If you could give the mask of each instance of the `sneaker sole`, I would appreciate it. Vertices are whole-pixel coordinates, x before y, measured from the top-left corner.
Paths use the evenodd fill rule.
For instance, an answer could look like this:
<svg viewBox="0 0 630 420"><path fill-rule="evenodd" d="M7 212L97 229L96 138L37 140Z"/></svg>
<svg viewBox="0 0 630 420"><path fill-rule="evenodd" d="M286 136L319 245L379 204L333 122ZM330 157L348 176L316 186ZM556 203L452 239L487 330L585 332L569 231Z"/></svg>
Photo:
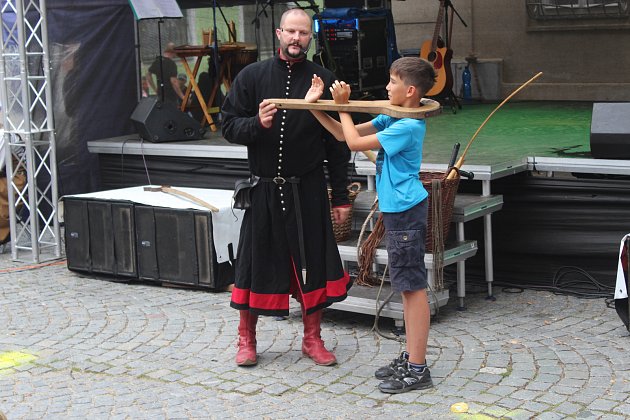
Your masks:
<svg viewBox="0 0 630 420"><path fill-rule="evenodd" d="M421 390L428 389L433 387L433 383L431 382L432 383L427 383L416 386L412 386L400 389L382 389L379 385L379 390L384 393L393 394L399 394L415 390Z"/></svg>

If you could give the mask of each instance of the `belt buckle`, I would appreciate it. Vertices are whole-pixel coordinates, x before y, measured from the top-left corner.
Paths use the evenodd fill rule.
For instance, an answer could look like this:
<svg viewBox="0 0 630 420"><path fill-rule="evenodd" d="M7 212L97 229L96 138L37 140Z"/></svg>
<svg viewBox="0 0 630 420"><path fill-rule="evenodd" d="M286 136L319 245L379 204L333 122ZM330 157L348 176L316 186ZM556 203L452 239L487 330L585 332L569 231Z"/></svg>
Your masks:
<svg viewBox="0 0 630 420"><path fill-rule="evenodd" d="M286 179L280 176L277 176L272 179L272 181L277 185L282 185L286 183Z"/></svg>

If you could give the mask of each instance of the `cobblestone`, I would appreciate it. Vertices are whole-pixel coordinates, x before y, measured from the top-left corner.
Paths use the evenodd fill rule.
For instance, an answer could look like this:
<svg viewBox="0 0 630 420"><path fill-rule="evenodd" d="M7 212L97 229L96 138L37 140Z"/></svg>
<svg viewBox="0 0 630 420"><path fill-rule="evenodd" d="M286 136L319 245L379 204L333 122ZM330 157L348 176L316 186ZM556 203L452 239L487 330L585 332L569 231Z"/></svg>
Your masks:
<svg viewBox="0 0 630 420"><path fill-rule="evenodd" d="M467 311L457 311L454 297L432 323L427 357L435 384L432 389L397 395L380 394L373 372L399 354L403 344L372 333L373 317L326 309L322 335L340 362L334 367L317 366L301 354L302 325L297 304L287 319L260 318L258 340L259 365L242 369L233 364L239 313L229 308L229 295L138 283L118 283L70 271L61 263L14 271L22 265L12 261L7 253L0 256L0 355L12 355L6 363L0 357L0 408L11 420L40 418L179 419L271 418L276 419L313 418L463 418L450 410L455 402L467 402L468 414L497 419L626 418L630 415L630 372L627 356L628 333L616 313L602 300L585 300L543 292L497 293L494 303L476 294L466 298ZM380 320L382 330L393 330L392 320Z"/></svg>

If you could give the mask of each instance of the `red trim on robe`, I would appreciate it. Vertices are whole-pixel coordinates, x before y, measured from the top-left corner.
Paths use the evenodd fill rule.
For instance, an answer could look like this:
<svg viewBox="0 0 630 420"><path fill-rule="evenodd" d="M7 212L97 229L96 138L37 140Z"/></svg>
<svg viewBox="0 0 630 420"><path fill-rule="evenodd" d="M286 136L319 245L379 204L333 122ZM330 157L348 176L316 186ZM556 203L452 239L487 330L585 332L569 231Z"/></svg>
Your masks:
<svg viewBox="0 0 630 420"><path fill-rule="evenodd" d="M252 308L264 310L289 310L288 294L283 293L279 294L265 294L255 293L248 289L242 289L234 287L232 293L231 300L235 303L241 305L246 305ZM337 297L344 296L347 292L347 286L350 280L348 273L344 271L344 276L336 280L327 281L326 289L320 289L306 293L302 293L299 282L297 282L306 309L312 308L326 302L328 297Z"/></svg>
<svg viewBox="0 0 630 420"><path fill-rule="evenodd" d="M323 288L318 289L311 292L304 293L298 280L298 276L294 260L291 260L295 282L298 286L302 299L302 303L307 310L317 306L326 302L328 297L339 297L345 295L347 292L347 285L350 279L348 273L344 271L344 275L342 278L335 280L327 280L325 289Z"/></svg>
<svg viewBox="0 0 630 420"><path fill-rule="evenodd" d="M281 294L262 294L253 292L248 289L241 289L234 286L232 293L232 301L237 304L243 305L247 305L251 308L254 308L266 310L289 310L288 299L288 295L283 293Z"/></svg>
<svg viewBox="0 0 630 420"><path fill-rule="evenodd" d="M241 289L235 286L234 285L231 296L231 300L235 303L241 305L248 304L249 300L250 290L248 289Z"/></svg>

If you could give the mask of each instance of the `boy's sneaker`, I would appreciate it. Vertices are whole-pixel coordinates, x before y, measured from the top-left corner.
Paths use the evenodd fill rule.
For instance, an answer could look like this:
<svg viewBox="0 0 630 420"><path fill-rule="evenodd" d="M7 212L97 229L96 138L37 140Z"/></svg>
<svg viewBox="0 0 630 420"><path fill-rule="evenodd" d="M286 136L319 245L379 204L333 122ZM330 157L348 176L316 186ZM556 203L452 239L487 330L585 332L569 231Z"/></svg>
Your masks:
<svg viewBox="0 0 630 420"><path fill-rule="evenodd" d="M433 385L430 373L429 368L425 367L422 372L417 372L409 368L407 363L403 367L399 367L395 375L390 379L383 381L378 387L381 392L393 394L398 394L414 390L431 388Z"/></svg>
<svg viewBox="0 0 630 420"><path fill-rule="evenodd" d="M408 361L403 355L405 353L401 353L398 357L392 360L389 365L380 368L375 371L375 377L380 380L384 380L391 379L396 373L398 368L406 365Z"/></svg>

